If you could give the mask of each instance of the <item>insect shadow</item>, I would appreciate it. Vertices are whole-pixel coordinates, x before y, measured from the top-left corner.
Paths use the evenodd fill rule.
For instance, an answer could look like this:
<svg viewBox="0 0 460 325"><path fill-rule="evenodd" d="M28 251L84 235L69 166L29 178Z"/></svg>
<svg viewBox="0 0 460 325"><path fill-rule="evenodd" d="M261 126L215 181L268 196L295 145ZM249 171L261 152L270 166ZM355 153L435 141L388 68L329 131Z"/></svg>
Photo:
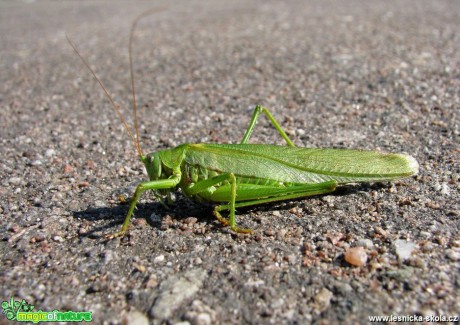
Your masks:
<svg viewBox="0 0 460 325"><path fill-rule="evenodd" d="M154 201L143 203L139 203L136 212L136 218L145 220L150 227L158 229L162 228L163 221L168 215L178 221L184 220L191 217L197 218L199 222L205 222L210 225L210 230L216 230L225 228L217 220L212 214L213 204L196 202L192 200L180 193L176 193L175 204L166 206L159 202ZM110 229L119 226L123 219L129 206L129 202L124 202L112 206L96 208L90 208L72 213L74 217L90 221L111 220L109 222L91 229L87 232L79 236L83 237L96 238L103 236L101 233L105 233ZM271 211L275 208L278 210L289 210L294 206L298 206L298 202L304 201L305 207L309 205L308 201L313 198L321 198L325 195L318 195L307 198L301 198L271 203L250 207L245 207L238 209L240 213L246 214L252 211L258 211L262 212ZM389 182L378 182L376 183L362 183L354 185L343 185L339 187L333 192L328 194L328 196L338 197L360 193L361 192L366 193L370 190L375 190L387 188L391 186Z"/></svg>
<svg viewBox="0 0 460 325"><path fill-rule="evenodd" d="M212 213L212 204L200 204L186 198L179 192L176 196L177 205L170 205L166 206L158 202L153 201L138 204L136 212L136 219L144 219L151 228L161 229L164 219L169 215L174 219L179 221L191 217L195 217L202 222L212 222L216 220ZM113 206L94 208L91 207L84 210L73 212L74 217L93 222L96 221L109 220L102 225L94 227L80 236L85 237L96 238L102 236L109 231L109 229L118 227L122 222L125 215L129 207L129 202L121 203L121 202Z"/></svg>

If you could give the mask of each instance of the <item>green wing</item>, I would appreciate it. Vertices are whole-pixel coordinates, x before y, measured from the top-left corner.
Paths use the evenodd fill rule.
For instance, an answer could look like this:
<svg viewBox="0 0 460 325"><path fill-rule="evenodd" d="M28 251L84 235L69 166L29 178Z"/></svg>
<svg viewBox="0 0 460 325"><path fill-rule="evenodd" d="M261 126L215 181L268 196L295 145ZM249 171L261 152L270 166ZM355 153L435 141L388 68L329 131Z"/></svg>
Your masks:
<svg viewBox="0 0 460 325"><path fill-rule="evenodd" d="M368 151L349 149L333 149L309 148L252 144L187 144L185 159L186 163L202 167L222 173L231 172L241 177L268 179L285 183L317 183L334 180L338 183L365 182L397 179L413 175L418 172L418 163L412 156L401 154L387 154L374 151Z"/></svg>

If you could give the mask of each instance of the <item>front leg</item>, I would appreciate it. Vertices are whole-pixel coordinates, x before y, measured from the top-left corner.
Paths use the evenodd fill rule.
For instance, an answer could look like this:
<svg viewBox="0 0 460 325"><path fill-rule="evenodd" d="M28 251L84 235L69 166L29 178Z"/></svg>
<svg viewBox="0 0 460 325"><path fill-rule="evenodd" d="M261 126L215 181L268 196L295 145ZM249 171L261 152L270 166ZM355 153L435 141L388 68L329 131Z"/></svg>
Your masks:
<svg viewBox="0 0 460 325"><path fill-rule="evenodd" d="M131 200L130 206L126 217L121 228L117 233L106 236L107 238L122 237L126 232L129 226L129 223L132 216L135 208L140 197L145 191L149 190L170 189L175 187L179 184L181 177L180 172L174 174L171 178L159 180L151 181L144 182L138 185Z"/></svg>

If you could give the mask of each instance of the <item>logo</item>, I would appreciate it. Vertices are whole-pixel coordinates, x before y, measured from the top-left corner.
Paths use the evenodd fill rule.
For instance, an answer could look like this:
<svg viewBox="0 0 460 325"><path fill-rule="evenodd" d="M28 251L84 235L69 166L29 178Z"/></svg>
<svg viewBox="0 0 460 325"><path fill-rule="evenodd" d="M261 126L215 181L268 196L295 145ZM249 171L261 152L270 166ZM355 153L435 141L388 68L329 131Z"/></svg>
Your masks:
<svg viewBox="0 0 460 325"><path fill-rule="evenodd" d="M42 322L92 322L92 312L79 312L71 311L63 312L58 310L48 311L32 311L36 306L28 304L24 299L22 301L14 300L14 297L11 297L10 301L4 301L1 303L2 313L8 320L22 322L31 322L35 323Z"/></svg>

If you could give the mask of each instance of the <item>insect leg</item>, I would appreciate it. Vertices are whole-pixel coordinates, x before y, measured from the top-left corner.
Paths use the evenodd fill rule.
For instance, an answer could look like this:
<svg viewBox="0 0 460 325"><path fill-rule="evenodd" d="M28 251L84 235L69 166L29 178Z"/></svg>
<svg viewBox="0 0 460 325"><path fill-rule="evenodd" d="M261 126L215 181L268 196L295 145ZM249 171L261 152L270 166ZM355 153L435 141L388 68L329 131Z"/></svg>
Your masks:
<svg viewBox="0 0 460 325"><path fill-rule="evenodd" d="M258 118L261 113L264 113L266 116L271 122L275 128L279 133L284 140L286 141L289 146L294 147L295 147L294 143L291 141L285 132L269 111L268 109L259 105L257 105L254 110L251 120L241 142L241 144L246 144L248 141L252 133Z"/></svg>
<svg viewBox="0 0 460 325"><path fill-rule="evenodd" d="M226 225L230 225L231 229L237 232L251 232L250 230L237 228L235 222L235 205L237 193L237 189L236 178L233 173L226 173L209 179L198 182L185 190L188 195L194 195L208 191L208 198L212 201L212 192L209 191L211 187L225 181L229 181L229 184L223 185L217 188L225 187L226 196L225 201L229 201L229 204L225 205L230 212L228 220L222 217L218 211L214 210L214 214L220 222Z"/></svg>
<svg viewBox="0 0 460 325"><path fill-rule="evenodd" d="M135 208L139 199L143 192L149 190L153 190L174 188L180 181L181 175L182 174L178 173L167 179L144 182L138 185L131 200L130 206L127 215L119 232L114 234L106 236L110 238L123 236L126 232L128 228L130 220L133 214Z"/></svg>
<svg viewBox="0 0 460 325"><path fill-rule="evenodd" d="M229 173L229 179L231 188L230 189L230 199L229 204L225 205L227 207L226 210L229 210L229 220L225 219L219 212L218 206L214 209L213 213L219 221L225 225L229 225L232 230L238 233L249 233L253 232L249 229L240 228L236 226L235 217L236 199L237 193L236 178L233 173Z"/></svg>
<svg viewBox="0 0 460 325"><path fill-rule="evenodd" d="M267 203L304 197L329 193L335 190L337 183L332 181L314 184L303 184L284 188L274 187L270 189L266 186L260 186L259 190L257 185L249 184L238 184L238 197L247 200L235 203L234 207L227 205L220 205L215 207L214 213L218 219L222 222L221 218L236 232L240 232L247 233L252 231L248 229L243 229L236 227L234 216L232 217L231 211L240 207L245 207ZM224 210L230 210L230 217L228 221L221 216L219 212Z"/></svg>
<svg viewBox="0 0 460 325"><path fill-rule="evenodd" d="M273 198L278 197L282 197L281 200L288 195L294 194L298 194L303 197L327 193L324 191L333 191L337 185L337 181L325 181L327 182L315 183L293 184L286 186L262 185L255 184L237 183L236 203L237 205L244 201L248 201L252 202L259 199L258 203L253 203L255 204L264 203L259 200L269 198L271 203ZM230 183L219 187L211 194L211 201L218 202L222 202L229 201L230 197Z"/></svg>

